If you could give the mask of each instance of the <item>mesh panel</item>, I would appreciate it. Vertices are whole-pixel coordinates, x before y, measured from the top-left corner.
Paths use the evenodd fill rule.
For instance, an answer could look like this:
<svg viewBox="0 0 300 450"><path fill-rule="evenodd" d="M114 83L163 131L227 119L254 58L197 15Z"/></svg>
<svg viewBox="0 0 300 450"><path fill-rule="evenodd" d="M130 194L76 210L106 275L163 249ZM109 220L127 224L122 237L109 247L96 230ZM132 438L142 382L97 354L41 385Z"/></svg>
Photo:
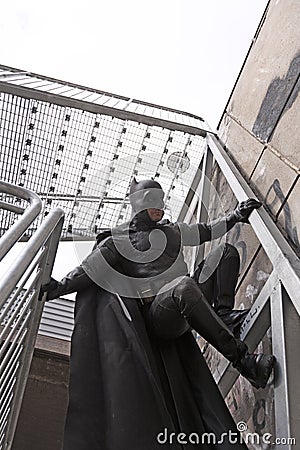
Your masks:
<svg viewBox="0 0 300 450"><path fill-rule="evenodd" d="M138 180L151 177L160 182L166 194L166 217L176 220L199 163L203 151L204 139L199 136L133 121L50 103L40 100L23 98L3 92L0 96L0 176L2 180L23 186L36 192L43 200L43 213L35 222L30 231L34 230L53 207L59 206L63 208L66 214L63 236L67 237L72 235L92 237L103 228L115 226L129 219L130 213L127 196L132 177L136 176ZM2 211L1 216L1 231L9 228L15 219L15 214Z"/></svg>

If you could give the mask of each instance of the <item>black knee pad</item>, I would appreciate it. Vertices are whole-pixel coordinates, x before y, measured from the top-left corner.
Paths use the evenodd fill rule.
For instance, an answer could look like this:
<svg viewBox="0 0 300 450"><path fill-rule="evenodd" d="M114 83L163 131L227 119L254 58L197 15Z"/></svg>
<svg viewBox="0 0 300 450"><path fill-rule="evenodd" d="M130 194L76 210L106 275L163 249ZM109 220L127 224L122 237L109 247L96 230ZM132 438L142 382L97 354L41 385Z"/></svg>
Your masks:
<svg viewBox="0 0 300 450"><path fill-rule="evenodd" d="M186 294L193 294L198 288L196 283L193 279L189 277L185 277L178 284L174 289L172 294L176 297L181 297Z"/></svg>
<svg viewBox="0 0 300 450"><path fill-rule="evenodd" d="M201 291L196 282L192 278L186 277L174 288L173 292L172 297L175 302L179 308L181 312L191 310L196 304L201 302L203 296Z"/></svg>

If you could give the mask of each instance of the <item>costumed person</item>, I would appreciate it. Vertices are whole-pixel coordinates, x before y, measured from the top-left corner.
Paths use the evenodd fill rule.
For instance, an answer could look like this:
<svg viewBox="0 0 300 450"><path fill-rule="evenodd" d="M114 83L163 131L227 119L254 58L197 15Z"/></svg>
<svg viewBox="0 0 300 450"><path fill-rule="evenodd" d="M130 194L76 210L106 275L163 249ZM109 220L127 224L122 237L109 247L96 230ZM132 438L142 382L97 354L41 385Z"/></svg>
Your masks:
<svg viewBox="0 0 300 450"><path fill-rule="evenodd" d="M253 198L243 202L231 213L208 224L171 223L163 219L164 193L160 184L150 179L137 182L134 178L130 191L130 201L133 212L130 222L99 234L95 248L80 265L59 282L53 279L43 290L48 292L49 300L77 291L75 310L75 324L72 340L70 369L69 402L65 428L64 450L149 450L168 449L243 450L247 449L239 433L191 331L195 330L231 362L235 368L257 388L265 388L273 366L273 355L249 353L246 344L235 337L209 304L214 303L216 309L229 296L232 307L232 287L237 277L235 266L230 284L231 288L227 291L221 278L230 274L230 267L225 274L224 269L233 249L228 245L220 255L221 264L213 269L206 280L199 278L202 267L190 278L183 254L184 245L195 246L223 235L239 221L246 221L253 210L262 205ZM210 285L214 281L219 287L213 292ZM206 299L204 292L214 298Z"/></svg>

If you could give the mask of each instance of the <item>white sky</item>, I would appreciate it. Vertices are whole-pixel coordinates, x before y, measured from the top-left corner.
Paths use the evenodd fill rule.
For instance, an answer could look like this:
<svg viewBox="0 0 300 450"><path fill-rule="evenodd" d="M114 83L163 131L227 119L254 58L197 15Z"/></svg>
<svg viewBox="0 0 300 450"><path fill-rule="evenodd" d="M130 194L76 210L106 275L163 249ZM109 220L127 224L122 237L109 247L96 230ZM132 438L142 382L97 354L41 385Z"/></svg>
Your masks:
<svg viewBox="0 0 300 450"><path fill-rule="evenodd" d="M216 128L268 0L90 0L80 1L72 0L54 0L47 2L39 0L10 0L2 2L0 20L0 64L6 65L130 97L184 110L204 117L212 128Z"/></svg>

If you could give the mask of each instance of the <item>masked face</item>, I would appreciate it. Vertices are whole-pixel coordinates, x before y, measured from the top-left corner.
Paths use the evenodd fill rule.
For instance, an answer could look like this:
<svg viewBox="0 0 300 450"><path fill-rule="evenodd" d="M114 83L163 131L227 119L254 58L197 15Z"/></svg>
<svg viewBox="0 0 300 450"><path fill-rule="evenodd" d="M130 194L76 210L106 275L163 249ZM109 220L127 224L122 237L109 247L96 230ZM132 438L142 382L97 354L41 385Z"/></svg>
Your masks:
<svg viewBox="0 0 300 450"><path fill-rule="evenodd" d="M164 202L164 192L158 182L151 180L144 180L137 183L134 177L131 187L130 192L130 202L132 206L134 212L137 213L144 210L148 210L149 217L153 220L152 217L156 219L154 221L161 220L163 214ZM161 216L159 220L158 218L159 213ZM149 214L149 209L151 211ZM161 211L160 213L157 211Z"/></svg>
<svg viewBox="0 0 300 450"><path fill-rule="evenodd" d="M154 222L158 222L163 218L164 212L162 209L152 208L148 208L147 211L149 218Z"/></svg>

